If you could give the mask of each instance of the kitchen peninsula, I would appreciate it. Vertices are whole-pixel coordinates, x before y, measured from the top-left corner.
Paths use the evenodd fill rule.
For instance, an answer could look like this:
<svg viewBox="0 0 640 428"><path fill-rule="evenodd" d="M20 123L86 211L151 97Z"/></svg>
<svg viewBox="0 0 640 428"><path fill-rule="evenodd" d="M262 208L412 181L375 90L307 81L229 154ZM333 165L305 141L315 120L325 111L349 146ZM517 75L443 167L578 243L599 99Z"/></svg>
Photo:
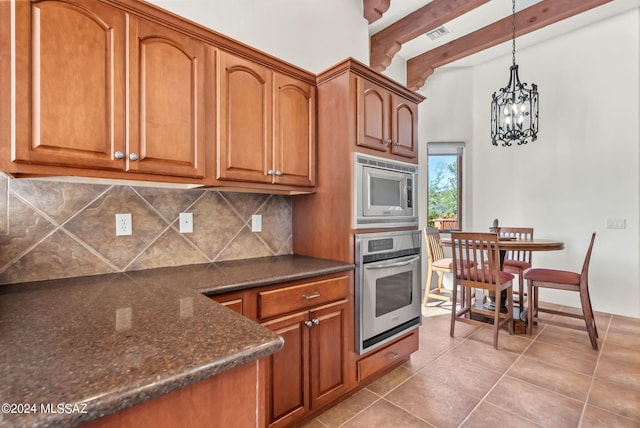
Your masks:
<svg viewBox="0 0 640 428"><path fill-rule="evenodd" d="M207 404L194 413L164 401L163 412L156 416L166 425L171 413L178 412L182 421L189 417L201 419L212 412L204 407L223 409L206 426L217 426L235 412L260 426L261 400L259 360L281 349L284 341L268 329L223 307L204 295L245 289L351 270L353 265L319 259L289 255L280 256L47 281L0 287L0 374L3 380L0 390L2 402L15 404L15 413L0 413L0 427L27 426L76 426L96 419L90 426L105 426L101 422L158 400L223 376L242 372L242 382L232 379L225 395L209 397L210 402L198 401L195 390L189 391L188 403ZM151 421L137 413L134 422ZM221 391L214 386L207 386L206 391ZM70 405L58 411L59 404ZM97 418L115 413L102 420Z"/></svg>

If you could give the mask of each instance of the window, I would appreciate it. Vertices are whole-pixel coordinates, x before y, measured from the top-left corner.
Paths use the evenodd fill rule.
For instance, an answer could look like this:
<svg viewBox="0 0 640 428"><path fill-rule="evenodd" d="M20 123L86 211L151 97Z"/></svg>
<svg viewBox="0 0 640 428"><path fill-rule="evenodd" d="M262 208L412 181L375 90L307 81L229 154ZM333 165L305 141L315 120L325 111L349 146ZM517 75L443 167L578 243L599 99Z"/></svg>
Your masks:
<svg viewBox="0 0 640 428"><path fill-rule="evenodd" d="M442 231L459 230L462 210L462 161L464 142L448 142L438 143L434 142L427 145L428 159L428 226L437 228Z"/></svg>

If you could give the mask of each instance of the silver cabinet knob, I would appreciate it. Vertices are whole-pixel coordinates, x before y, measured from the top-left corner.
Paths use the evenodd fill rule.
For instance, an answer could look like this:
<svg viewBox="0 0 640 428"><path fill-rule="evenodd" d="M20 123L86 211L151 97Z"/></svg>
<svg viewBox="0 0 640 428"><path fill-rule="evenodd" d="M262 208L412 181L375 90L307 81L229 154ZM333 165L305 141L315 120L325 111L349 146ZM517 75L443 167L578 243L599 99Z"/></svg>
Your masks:
<svg viewBox="0 0 640 428"><path fill-rule="evenodd" d="M275 176L282 176L282 172L278 170L275 171Z"/></svg>
<svg viewBox="0 0 640 428"><path fill-rule="evenodd" d="M314 324L310 321L305 321L304 323L306 327L311 328L313 325Z"/></svg>
<svg viewBox="0 0 640 428"><path fill-rule="evenodd" d="M318 325L320 323L319 319L316 318L312 320L312 322L314 325Z"/></svg>
<svg viewBox="0 0 640 428"><path fill-rule="evenodd" d="M386 145L388 145L392 144L392 140L390 139L388 139L384 141L385 146Z"/></svg>
<svg viewBox="0 0 640 428"><path fill-rule="evenodd" d="M394 145L395 147L399 147L400 145L399 141L398 143L397 141Z"/></svg>
<svg viewBox="0 0 640 428"><path fill-rule="evenodd" d="M274 171L270 169L270 170L267 171L267 175L273 176L274 175Z"/></svg>
<svg viewBox="0 0 640 428"><path fill-rule="evenodd" d="M132 153L129 155L129 159L132 161L137 161L139 158L137 154L136 153Z"/></svg>
<svg viewBox="0 0 640 428"><path fill-rule="evenodd" d="M125 154L124 153L120 151L116 151L114 155L116 159L123 159L125 158Z"/></svg>

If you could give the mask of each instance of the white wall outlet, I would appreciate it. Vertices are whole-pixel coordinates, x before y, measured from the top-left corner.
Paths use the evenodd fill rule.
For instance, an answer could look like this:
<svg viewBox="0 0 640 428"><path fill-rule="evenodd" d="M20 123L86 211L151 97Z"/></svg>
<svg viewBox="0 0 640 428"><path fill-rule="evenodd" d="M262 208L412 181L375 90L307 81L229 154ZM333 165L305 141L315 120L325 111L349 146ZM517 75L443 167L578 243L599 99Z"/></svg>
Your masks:
<svg viewBox="0 0 640 428"><path fill-rule="evenodd" d="M129 212L125 214L116 214L116 236L132 235L132 216Z"/></svg>
<svg viewBox="0 0 640 428"><path fill-rule="evenodd" d="M184 234L189 233L193 233L193 214L191 213L180 213L179 216L179 223L180 233Z"/></svg>
<svg viewBox="0 0 640 428"><path fill-rule="evenodd" d="M262 232L262 216L260 215L252 215L252 223L251 228L252 232Z"/></svg>
<svg viewBox="0 0 640 428"><path fill-rule="evenodd" d="M626 227L626 219L620 218L607 218L605 222L605 227L608 229L625 229Z"/></svg>

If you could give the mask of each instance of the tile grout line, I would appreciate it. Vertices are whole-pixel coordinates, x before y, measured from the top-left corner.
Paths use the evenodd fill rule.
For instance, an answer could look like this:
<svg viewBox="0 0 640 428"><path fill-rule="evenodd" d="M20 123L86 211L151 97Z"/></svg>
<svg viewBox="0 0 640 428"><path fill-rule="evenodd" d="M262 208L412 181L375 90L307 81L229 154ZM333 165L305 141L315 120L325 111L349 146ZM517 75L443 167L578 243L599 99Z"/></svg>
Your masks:
<svg viewBox="0 0 640 428"><path fill-rule="evenodd" d="M583 406L578 423L578 427L582 426L583 419L586 411L593 386L595 381L598 368L608 334L612 319L612 315L610 315L604 337L603 336L602 341L596 362L591 379L591 381ZM608 410L607 411L614 413Z"/></svg>

